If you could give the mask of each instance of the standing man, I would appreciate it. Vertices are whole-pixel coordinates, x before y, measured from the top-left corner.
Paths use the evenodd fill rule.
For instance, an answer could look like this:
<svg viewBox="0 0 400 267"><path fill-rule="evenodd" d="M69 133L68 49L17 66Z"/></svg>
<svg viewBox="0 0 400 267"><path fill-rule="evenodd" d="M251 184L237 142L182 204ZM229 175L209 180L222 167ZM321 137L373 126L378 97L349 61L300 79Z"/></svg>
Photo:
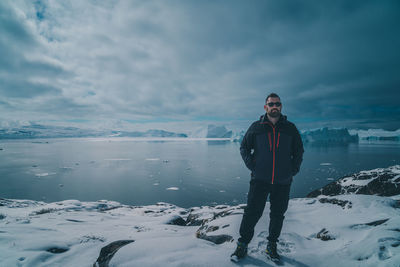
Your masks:
<svg viewBox="0 0 400 267"><path fill-rule="evenodd" d="M293 177L299 172L304 150L302 141L299 133L295 125L287 120L287 117L281 114L282 104L278 95L272 92L266 99L266 103L264 106L266 113L257 121L252 124L247 131L241 143L240 152L245 164L251 171L251 176L250 187L246 206L240 227L240 235L235 252L231 255L231 259L235 261L247 256L247 246L254 234L254 228L263 213L268 195L270 196L270 217L268 243L266 251L272 261L279 261L280 257L277 252L277 244L282 228L285 213L288 207L290 188Z"/></svg>

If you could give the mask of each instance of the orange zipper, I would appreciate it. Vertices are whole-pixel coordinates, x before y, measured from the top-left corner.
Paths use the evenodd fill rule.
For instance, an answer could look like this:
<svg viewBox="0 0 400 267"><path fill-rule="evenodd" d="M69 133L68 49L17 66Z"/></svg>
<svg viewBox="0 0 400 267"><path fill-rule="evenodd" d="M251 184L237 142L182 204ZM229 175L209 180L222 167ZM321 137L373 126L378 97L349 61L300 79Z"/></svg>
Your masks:
<svg viewBox="0 0 400 267"><path fill-rule="evenodd" d="M274 176L275 162L275 127L273 127L274 140L273 153L273 166L272 175L272 179L271 183L273 184L274 180Z"/></svg>
<svg viewBox="0 0 400 267"><path fill-rule="evenodd" d="M269 131L268 135L269 143L270 151L272 151L272 145L271 138L271 134Z"/></svg>
<svg viewBox="0 0 400 267"><path fill-rule="evenodd" d="M279 145L280 132L278 132L277 146L278 149Z"/></svg>

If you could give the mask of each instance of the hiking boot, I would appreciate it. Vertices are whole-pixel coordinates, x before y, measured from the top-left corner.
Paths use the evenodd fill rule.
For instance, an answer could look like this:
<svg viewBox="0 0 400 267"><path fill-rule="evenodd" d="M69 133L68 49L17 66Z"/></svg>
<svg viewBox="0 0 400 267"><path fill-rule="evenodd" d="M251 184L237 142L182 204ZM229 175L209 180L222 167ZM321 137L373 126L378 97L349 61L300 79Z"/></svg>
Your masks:
<svg viewBox="0 0 400 267"><path fill-rule="evenodd" d="M231 260L234 261L238 261L243 258L247 255L247 244L238 241L237 243L237 247L233 254L231 256Z"/></svg>
<svg viewBox="0 0 400 267"><path fill-rule="evenodd" d="M266 250L267 255L269 255L270 259L273 261L280 261L280 257L277 252L277 246L276 242L268 242L268 244Z"/></svg>

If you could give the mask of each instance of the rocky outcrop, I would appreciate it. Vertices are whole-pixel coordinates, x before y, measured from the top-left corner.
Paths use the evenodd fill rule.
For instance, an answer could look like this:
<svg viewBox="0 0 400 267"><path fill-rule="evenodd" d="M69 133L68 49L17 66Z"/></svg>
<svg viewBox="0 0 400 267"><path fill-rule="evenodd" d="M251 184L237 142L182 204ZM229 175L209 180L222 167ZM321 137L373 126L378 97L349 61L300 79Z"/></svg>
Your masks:
<svg viewBox="0 0 400 267"><path fill-rule="evenodd" d="M352 208L352 202L347 200L341 200L334 198L321 198L317 200L321 203L328 203L341 206L343 209L348 208Z"/></svg>
<svg viewBox="0 0 400 267"><path fill-rule="evenodd" d="M174 225L182 226L186 226L186 221L181 217L177 215L173 217L168 221L167 220L167 224Z"/></svg>
<svg viewBox="0 0 400 267"><path fill-rule="evenodd" d="M93 267L108 267L110 261L117 251L122 247L130 243L134 242L134 240L119 240L111 243L101 249L100 254L96 261L93 265Z"/></svg>
<svg viewBox="0 0 400 267"><path fill-rule="evenodd" d="M336 239L334 235L332 235L329 231L324 228L318 232L318 233L314 235L316 236L312 236L323 241L335 240Z"/></svg>
<svg viewBox="0 0 400 267"><path fill-rule="evenodd" d="M346 176L319 189L313 191L308 194L307 197L316 197L320 195L333 196L344 194L362 194L369 195L388 196L392 196L400 194L400 165L396 165L386 168L380 168L361 172L353 174L350 176Z"/></svg>

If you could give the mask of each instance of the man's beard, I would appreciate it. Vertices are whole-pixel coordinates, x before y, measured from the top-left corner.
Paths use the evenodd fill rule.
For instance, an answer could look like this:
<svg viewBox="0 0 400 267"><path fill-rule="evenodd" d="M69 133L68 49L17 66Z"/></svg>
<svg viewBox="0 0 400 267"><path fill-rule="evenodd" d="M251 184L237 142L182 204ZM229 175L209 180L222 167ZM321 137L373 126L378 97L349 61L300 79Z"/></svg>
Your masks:
<svg viewBox="0 0 400 267"><path fill-rule="evenodd" d="M268 115L273 118L276 118L280 116L281 114L279 110L273 110L269 112Z"/></svg>

